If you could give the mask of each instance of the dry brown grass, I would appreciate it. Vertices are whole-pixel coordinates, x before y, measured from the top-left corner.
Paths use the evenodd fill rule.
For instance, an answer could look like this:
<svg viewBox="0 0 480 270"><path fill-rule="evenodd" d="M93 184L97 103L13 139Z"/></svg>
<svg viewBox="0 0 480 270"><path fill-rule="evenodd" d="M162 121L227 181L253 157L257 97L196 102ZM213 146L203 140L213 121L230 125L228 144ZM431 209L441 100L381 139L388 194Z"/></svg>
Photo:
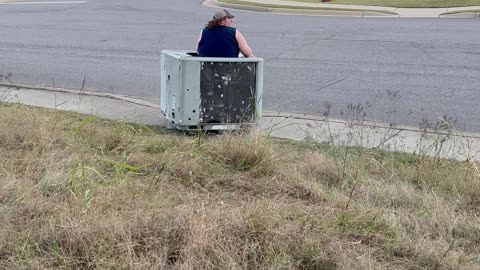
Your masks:
<svg viewBox="0 0 480 270"><path fill-rule="evenodd" d="M254 133L211 137L186 137L156 129L106 121L85 116L13 105L0 104L0 269L480 269L479 176L471 164L429 159L401 154L365 151L341 161L316 147L272 140Z"/></svg>

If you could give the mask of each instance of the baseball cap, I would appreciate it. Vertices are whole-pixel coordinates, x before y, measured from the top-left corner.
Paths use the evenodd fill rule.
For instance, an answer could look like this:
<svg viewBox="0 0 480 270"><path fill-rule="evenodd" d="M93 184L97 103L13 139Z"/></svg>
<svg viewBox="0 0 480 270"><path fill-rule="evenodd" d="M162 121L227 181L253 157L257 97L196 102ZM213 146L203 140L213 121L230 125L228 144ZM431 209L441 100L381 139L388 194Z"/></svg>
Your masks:
<svg viewBox="0 0 480 270"><path fill-rule="evenodd" d="M213 16L214 19L220 19L226 17L230 18L234 18L235 16L229 12L229 11L225 9L223 9L215 11L214 15Z"/></svg>

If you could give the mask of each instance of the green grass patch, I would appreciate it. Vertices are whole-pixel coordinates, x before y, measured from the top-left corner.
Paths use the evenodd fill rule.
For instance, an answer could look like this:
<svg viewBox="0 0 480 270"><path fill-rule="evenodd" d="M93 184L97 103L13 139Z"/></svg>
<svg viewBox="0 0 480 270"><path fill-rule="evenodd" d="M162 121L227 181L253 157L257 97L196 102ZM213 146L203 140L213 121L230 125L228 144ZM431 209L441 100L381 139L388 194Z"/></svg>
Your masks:
<svg viewBox="0 0 480 270"><path fill-rule="evenodd" d="M0 268L7 269L343 269L479 269L480 229L478 221L480 201L480 178L477 163L436 159L421 155L413 155L360 148L335 147L327 144L305 143L274 139L253 131L242 134L227 134L216 136L187 136L159 128L105 120L95 117L29 107L18 104L0 104Z"/></svg>

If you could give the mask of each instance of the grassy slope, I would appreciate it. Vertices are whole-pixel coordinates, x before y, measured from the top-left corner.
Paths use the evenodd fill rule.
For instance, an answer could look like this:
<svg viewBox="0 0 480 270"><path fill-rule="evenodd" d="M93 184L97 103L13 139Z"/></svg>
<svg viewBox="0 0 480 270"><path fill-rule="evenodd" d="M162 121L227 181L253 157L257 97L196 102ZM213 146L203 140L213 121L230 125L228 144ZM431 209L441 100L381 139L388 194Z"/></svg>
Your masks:
<svg viewBox="0 0 480 270"><path fill-rule="evenodd" d="M444 7L451 7L474 6L480 6L480 0L421 0L333 0L327 3L336 4L366 5L376 6L399 7L427 8ZM286 0L289 1L298 2L317 3L321 3L321 0ZM218 0L221 2L226 2L228 1L222 0ZM238 1L236 0L231 0L227 2Z"/></svg>
<svg viewBox="0 0 480 270"><path fill-rule="evenodd" d="M480 181L477 164L451 162L401 154L376 152L364 149L333 148L327 145L301 144L264 138L253 133L241 136L187 137L155 129L105 121L85 116L13 105L0 104L0 269L297 269L480 269L478 253L480 246Z"/></svg>

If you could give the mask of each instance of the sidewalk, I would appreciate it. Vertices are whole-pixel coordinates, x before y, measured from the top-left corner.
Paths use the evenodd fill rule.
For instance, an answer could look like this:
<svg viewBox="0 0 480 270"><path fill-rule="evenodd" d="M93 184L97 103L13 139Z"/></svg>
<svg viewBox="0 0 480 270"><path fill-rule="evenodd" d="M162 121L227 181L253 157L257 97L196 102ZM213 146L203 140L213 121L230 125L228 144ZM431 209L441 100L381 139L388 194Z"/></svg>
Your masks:
<svg viewBox="0 0 480 270"><path fill-rule="evenodd" d="M480 161L480 134L448 132L438 133L429 133L421 131L413 127L403 126L392 128L385 124L364 121L360 123L349 123L339 119L325 119L319 116L264 111L260 126L263 132L279 138L318 143L333 143L337 145L346 145L422 154L460 160L475 160ZM74 112L98 116L102 118L152 125L165 126L165 120L159 111L159 100L152 99L148 100L95 92L82 92L75 90L41 87L44 89L27 89L28 86L17 85L17 88L8 88L0 86L0 101Z"/></svg>
<svg viewBox="0 0 480 270"><path fill-rule="evenodd" d="M216 0L207 0L202 4L212 7L221 7L254 11L263 12L287 14L310 15L339 16L348 16L369 17L373 16L394 17L422 17L426 18L441 17L455 17L468 18L479 17L480 13L480 6L441 8L407 8L387 7L373 6L351 5L345 5L326 3L310 3L296 2L284 0L242 0L237 3L230 3L220 2Z"/></svg>

